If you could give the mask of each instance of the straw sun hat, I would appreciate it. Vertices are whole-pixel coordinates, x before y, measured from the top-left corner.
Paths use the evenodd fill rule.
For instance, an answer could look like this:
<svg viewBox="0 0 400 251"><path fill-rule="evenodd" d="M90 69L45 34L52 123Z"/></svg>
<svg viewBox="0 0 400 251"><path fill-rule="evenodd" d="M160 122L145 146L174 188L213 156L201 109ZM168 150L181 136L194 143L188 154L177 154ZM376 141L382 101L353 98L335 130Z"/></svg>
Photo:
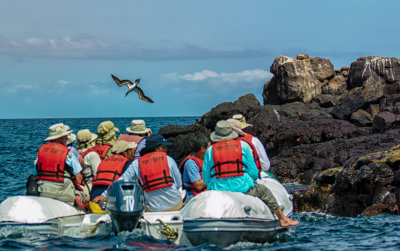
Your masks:
<svg viewBox="0 0 400 251"><path fill-rule="evenodd" d="M253 125L247 123L245 117L241 114L236 114L232 116L232 118L238 120L241 124L241 129L243 129L250 126L252 127Z"/></svg>
<svg viewBox="0 0 400 251"><path fill-rule="evenodd" d="M79 131L78 130L77 137L77 141L82 144L87 143L89 143L93 141L97 138L97 135L93 133L91 133L89 129L83 129Z"/></svg>

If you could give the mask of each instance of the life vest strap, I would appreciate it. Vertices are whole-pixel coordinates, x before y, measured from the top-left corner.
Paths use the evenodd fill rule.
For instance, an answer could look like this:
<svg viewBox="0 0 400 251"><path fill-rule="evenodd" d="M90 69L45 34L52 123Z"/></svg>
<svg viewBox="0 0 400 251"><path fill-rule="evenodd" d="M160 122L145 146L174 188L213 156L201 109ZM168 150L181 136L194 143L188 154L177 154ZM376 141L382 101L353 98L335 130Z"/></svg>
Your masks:
<svg viewBox="0 0 400 251"><path fill-rule="evenodd" d="M220 177L225 174L239 174L239 176L242 176L245 172L242 167L242 166L246 166L247 167L244 162L237 160L232 161L218 162L211 167L211 169L215 169L215 173L210 177L220 176ZM225 164L236 164L237 168L236 170L230 171L221 171L221 166Z"/></svg>

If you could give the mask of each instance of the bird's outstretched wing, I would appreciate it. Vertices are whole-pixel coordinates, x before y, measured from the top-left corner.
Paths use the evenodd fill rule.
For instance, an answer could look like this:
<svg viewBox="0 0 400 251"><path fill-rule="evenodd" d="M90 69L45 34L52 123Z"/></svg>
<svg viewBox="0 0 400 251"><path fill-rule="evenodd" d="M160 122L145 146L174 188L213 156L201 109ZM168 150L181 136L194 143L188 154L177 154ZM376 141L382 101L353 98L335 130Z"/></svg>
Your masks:
<svg viewBox="0 0 400 251"><path fill-rule="evenodd" d="M117 77L112 74L111 75L116 84L120 87L126 85L131 84L133 83L129 80L121 80Z"/></svg>
<svg viewBox="0 0 400 251"><path fill-rule="evenodd" d="M137 92L138 96L138 98L142 100L150 103L154 103L154 101L150 98L144 95L144 93L141 88L137 87L135 88L135 92Z"/></svg>

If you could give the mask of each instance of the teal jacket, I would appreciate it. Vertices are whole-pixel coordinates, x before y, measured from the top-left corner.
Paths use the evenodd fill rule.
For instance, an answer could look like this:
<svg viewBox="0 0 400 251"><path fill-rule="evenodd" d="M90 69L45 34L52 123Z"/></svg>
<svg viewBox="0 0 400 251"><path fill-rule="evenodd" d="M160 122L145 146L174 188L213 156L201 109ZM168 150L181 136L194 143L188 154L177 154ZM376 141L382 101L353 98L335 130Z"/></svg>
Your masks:
<svg viewBox="0 0 400 251"><path fill-rule="evenodd" d="M241 141L242 151L242 160L245 165L243 168L244 172L245 172L243 176L224 178L220 178L212 177L216 170L211 168L214 164L213 156L212 152L213 148L211 145L206 152L204 158L203 166L202 170L203 180L207 186L207 190L212 190L228 191L237 192L247 192L249 189L254 187L254 181L258 179L259 175L257 167L251 154L247 147Z"/></svg>

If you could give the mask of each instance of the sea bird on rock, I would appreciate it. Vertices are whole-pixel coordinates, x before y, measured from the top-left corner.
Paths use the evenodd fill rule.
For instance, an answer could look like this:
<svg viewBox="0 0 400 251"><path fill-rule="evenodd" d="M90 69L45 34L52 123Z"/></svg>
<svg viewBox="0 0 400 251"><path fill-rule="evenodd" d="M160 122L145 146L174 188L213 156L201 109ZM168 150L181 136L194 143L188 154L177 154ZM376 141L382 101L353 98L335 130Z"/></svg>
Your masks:
<svg viewBox="0 0 400 251"><path fill-rule="evenodd" d="M134 91L138 94L138 98L142 100L150 103L154 103L154 101L150 98L144 95L142 89L137 86L139 83L141 79L140 78L136 79L134 83L133 83L129 80L121 80L117 77L112 74L111 75L116 84L120 87L126 85L128 86L128 89L126 93L125 98L130 92Z"/></svg>

